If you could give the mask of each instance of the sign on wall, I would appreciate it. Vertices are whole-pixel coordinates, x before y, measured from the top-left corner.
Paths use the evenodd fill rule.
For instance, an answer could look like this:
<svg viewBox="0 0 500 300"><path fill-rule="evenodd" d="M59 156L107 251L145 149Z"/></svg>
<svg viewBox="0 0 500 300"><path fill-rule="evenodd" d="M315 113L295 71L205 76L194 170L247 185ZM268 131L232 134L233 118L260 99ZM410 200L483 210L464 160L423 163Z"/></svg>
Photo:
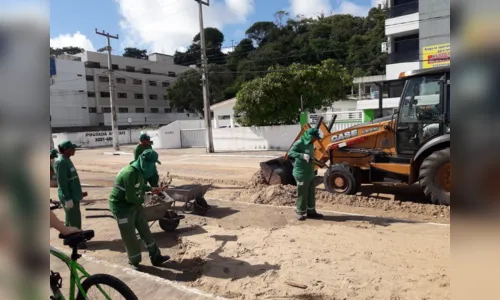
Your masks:
<svg viewBox="0 0 500 300"><path fill-rule="evenodd" d="M423 63L421 68L426 69L437 67L450 65L450 43L442 43L444 44L439 44L427 46L422 48L422 57Z"/></svg>
<svg viewBox="0 0 500 300"><path fill-rule="evenodd" d="M55 75L56 75L56 65L55 60L54 58L50 58L50 75L51 77Z"/></svg>

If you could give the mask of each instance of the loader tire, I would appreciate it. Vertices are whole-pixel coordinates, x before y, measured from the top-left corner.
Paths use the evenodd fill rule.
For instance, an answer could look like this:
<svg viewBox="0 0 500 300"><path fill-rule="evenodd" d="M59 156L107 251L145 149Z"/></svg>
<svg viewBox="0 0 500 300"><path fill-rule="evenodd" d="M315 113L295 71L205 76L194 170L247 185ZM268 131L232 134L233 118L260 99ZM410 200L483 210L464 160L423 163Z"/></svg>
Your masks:
<svg viewBox="0 0 500 300"><path fill-rule="evenodd" d="M346 164L334 164L325 172L324 179L324 185L326 190L331 193L339 193L349 195L355 195L358 191L361 184L360 177L356 169L352 168Z"/></svg>
<svg viewBox="0 0 500 300"><path fill-rule="evenodd" d="M423 161L419 171L419 181L424 193L430 200L433 204L450 205L451 174L450 148L446 148L435 152L430 155Z"/></svg>

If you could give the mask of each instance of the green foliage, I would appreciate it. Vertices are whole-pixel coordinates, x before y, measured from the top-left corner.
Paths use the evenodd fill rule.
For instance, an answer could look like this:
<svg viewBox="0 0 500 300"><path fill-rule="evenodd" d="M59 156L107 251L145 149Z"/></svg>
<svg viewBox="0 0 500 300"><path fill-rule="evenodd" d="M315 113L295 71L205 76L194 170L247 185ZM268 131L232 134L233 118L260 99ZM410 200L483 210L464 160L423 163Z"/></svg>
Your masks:
<svg viewBox="0 0 500 300"><path fill-rule="evenodd" d="M126 47L128 48L124 48L123 58L124 57L128 57L140 59L148 60L147 50L141 50L137 48L131 47Z"/></svg>
<svg viewBox="0 0 500 300"><path fill-rule="evenodd" d="M193 69L185 72L178 78L174 85L167 89L167 93L170 100L170 105L177 110L195 113L203 113L203 95L201 81L201 75L198 69ZM226 100L226 89L232 82L232 75L226 67L217 65L209 65L209 81L210 103L213 104Z"/></svg>
<svg viewBox="0 0 500 300"><path fill-rule="evenodd" d="M317 110L327 106L331 106L333 102L344 99L352 82L352 78L348 73L347 69L335 63L332 59L322 61L320 65L309 65L293 64L287 67L277 66L270 68L266 76L245 83L237 94L237 101L234 108L235 114L240 116L237 122L243 126L261 126L295 124L299 121L300 98L302 94L304 109L311 111Z"/></svg>
<svg viewBox="0 0 500 300"><path fill-rule="evenodd" d="M84 49L82 48L71 46L67 47L59 48L54 48L50 47L50 56L56 56L64 54L68 54L72 55L85 52L84 51Z"/></svg>
<svg viewBox="0 0 500 300"><path fill-rule="evenodd" d="M212 103L234 97L239 90L244 97L262 90L257 88L262 83L265 88L263 99L273 99L279 106L280 115L286 113L290 115L274 119L270 115L255 113L250 108L241 110L249 113L242 118L244 124L293 124L298 117L298 106L291 108L285 106L286 101L298 101L302 93L311 99L321 96L325 99L332 99L332 91L318 85L314 86L315 92L324 94L312 95L311 86L302 84L294 85L289 77L294 73L287 68L300 64L301 68L320 65L326 60L338 70L343 66L349 76L363 76L385 74L386 54L380 51L380 44L386 40L384 31L386 14L381 8L372 8L366 17L358 17L350 15L321 15L316 18L292 17L285 11L279 11L274 14L272 20L260 21L253 24L246 30L246 37L239 42L233 51L227 55L221 51L225 36L216 28L205 28L208 64L220 66L219 72L213 72L209 75ZM202 110L202 98L200 81L198 75L185 80L180 80L172 86L172 93L185 100L176 100L171 96L172 101L177 101L181 107L188 107L187 111ZM185 52L175 52L174 63L187 66L195 64L200 67L201 55L198 34L193 38L193 42ZM332 88L342 87L348 89L350 84L341 80L342 84L338 81L325 81L325 86ZM279 85L288 87L276 95L273 94ZM255 121L249 120L250 116L255 117ZM313 100L313 107L319 101ZM303 91L300 87L306 87L307 91ZM279 73L285 71L285 76ZM276 82L269 82L272 78Z"/></svg>

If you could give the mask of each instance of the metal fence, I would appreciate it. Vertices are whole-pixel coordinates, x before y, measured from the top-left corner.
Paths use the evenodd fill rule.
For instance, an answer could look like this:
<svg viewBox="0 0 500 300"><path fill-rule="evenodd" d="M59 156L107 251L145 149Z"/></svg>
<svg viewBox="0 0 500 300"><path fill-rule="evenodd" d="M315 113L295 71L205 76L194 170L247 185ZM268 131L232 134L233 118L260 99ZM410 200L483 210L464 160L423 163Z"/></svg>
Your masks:
<svg viewBox="0 0 500 300"><path fill-rule="evenodd" d="M206 147L205 133L205 129L203 128L198 128L196 129L184 129L180 130L181 143L181 147L184 148L202 148Z"/></svg>

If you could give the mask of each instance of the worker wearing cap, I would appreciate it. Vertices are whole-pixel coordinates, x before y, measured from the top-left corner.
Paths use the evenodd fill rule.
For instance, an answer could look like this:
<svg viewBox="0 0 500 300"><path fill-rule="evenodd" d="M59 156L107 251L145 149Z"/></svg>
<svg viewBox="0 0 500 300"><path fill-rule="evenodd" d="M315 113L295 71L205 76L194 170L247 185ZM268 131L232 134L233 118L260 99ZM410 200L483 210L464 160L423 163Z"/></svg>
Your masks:
<svg viewBox="0 0 500 300"><path fill-rule="evenodd" d="M145 133L141 133L139 137L139 144L135 147L134 152L134 161L138 159L139 155L148 149L152 149L152 143L150 139L150 136ZM150 184L151 187L158 187L159 183L159 175L157 171L154 174L147 178L145 178L145 181Z"/></svg>
<svg viewBox="0 0 500 300"><path fill-rule="evenodd" d="M51 151L50 149L50 187L57 187L57 182L56 175L54 169L54 164L55 158L56 160L58 156L58 152L56 149L52 149Z"/></svg>
<svg viewBox="0 0 500 300"><path fill-rule="evenodd" d="M288 152L288 156L293 158L295 162L293 170L293 175L297 183L298 198L296 204L296 218L301 221L307 218L319 219L324 216L316 212L315 205L315 191L316 187L314 183L315 178L314 169L314 164L312 160L314 157L314 141L319 140L320 137L318 129L314 128L310 128L302 135L300 139L296 141Z"/></svg>
<svg viewBox="0 0 500 300"><path fill-rule="evenodd" d="M60 202L63 204L66 215L65 222L67 227L75 227L81 230L81 219L80 202L88 193L83 192L77 171L70 157L75 155L76 145L69 141L65 141L58 145L58 150L61 155L57 158L54 164L58 187L58 194ZM81 247L86 248L85 243Z"/></svg>
<svg viewBox="0 0 500 300"><path fill-rule="evenodd" d="M153 237L148 225L142 214L144 198L144 193L151 190L155 193L159 192L158 188L153 189L146 185L145 178L151 177L156 171L156 163L161 164L158 160L158 155L153 149L146 149L139 155L137 159L121 170L115 180L114 186L110 195L110 209L117 221L121 236L126 249L130 265L137 270L141 261L141 246L136 237L136 230L148 250L151 263L155 266L159 266L168 260L170 256L163 256Z"/></svg>

